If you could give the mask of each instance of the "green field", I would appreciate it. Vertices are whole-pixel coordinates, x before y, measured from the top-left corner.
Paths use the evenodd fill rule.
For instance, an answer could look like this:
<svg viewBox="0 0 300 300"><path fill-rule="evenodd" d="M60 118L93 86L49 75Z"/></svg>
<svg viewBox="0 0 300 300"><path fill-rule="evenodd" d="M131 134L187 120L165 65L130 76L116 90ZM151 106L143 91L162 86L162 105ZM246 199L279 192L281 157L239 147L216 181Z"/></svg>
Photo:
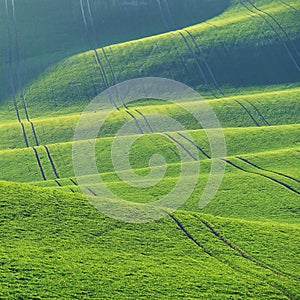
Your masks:
<svg viewBox="0 0 300 300"><path fill-rule="evenodd" d="M189 0L183 1L87 0L23 1L5 0L0 3L0 204L0 299L300 299L300 293L300 205L300 3L296 0ZM106 119L95 141L96 166L106 188L119 197L130 202L133 206L158 201L173 190L181 178L186 184L183 194L195 180L195 185L184 205L159 220L142 223L127 223L111 218L95 208L84 194L85 189L95 201L114 201L96 192L103 186L97 181L98 175L89 169L78 178L74 172L73 149L85 149L94 142L87 135L79 141L72 141L82 112L93 98L113 85L138 77L162 77L185 83L200 93L196 99L184 98L176 104L147 96L126 106L120 96L117 103L104 104L96 116L102 120L112 108L117 107ZM211 201L203 208L198 205L207 183L222 175L222 170L210 175L215 165L224 168L224 177ZM129 143L136 138L129 150L119 148L120 157L127 156L131 167L117 171L112 151L115 140ZM215 114L222 128L203 128L196 119L209 107ZM226 141L226 155L214 155L211 137L222 133ZM133 124L135 129L114 138L127 122ZM184 126L180 129L167 127L167 116ZM166 159L151 166L151 158L157 153ZM135 176L135 187L121 179ZM157 133L153 128L170 128ZM164 213L170 207L158 207ZM188 170L181 176L182 169Z"/></svg>

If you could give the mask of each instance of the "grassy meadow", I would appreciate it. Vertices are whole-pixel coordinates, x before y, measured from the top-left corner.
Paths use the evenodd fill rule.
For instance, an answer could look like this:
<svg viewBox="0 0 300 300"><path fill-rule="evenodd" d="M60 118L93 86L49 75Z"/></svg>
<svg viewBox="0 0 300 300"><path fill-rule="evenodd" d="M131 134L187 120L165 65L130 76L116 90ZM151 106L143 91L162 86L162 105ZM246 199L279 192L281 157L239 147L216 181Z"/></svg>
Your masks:
<svg viewBox="0 0 300 300"><path fill-rule="evenodd" d="M188 0L184 1L86 0L25 1L4 0L0 4L0 212L0 299L300 299L300 225L299 221L300 177L300 3L296 0ZM95 141L95 155L98 174L88 171L77 179L74 170L73 152L74 144L83 149L94 142L87 136L74 143L74 134L82 112L93 98L108 88L124 81L142 77L162 77L182 82L199 92L199 99L184 99L176 104L147 97L126 106L119 102L116 108L106 119ZM101 175L104 186L117 196L134 204L145 204L160 200L177 186L183 167L186 171L183 180L187 183L196 181L195 187L184 204L176 211L159 220L141 224L127 223L111 218L95 208L84 195L80 182L88 182L86 188L99 200L97 177ZM223 172L211 174L214 164L224 167L224 177L212 200L202 209L199 202L207 184ZM129 151L119 148L121 157L128 157L130 168L117 169L113 162L112 148L116 140L128 143L134 139ZM196 119L207 107L211 108L222 128L203 128ZM223 134L226 142L226 155L214 155L210 137L217 132ZM184 126L182 130L172 129L156 133L150 125L165 128L168 116ZM135 125L135 132L129 131L115 137L125 124L130 122ZM112 108L104 106L96 115L102 120ZM151 157L158 154L165 159L151 167ZM122 179L133 175L137 177L134 187ZM185 154L186 160L182 161L180 153ZM200 172L193 172L199 164Z"/></svg>

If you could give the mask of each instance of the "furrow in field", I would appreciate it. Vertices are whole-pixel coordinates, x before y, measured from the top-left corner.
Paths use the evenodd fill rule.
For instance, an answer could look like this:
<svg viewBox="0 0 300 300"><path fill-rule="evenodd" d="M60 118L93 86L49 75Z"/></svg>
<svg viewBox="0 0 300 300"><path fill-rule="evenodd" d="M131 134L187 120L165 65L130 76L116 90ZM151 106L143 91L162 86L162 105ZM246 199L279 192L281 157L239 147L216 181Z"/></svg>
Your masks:
<svg viewBox="0 0 300 300"><path fill-rule="evenodd" d="M279 0L280 2L290 8L294 11L298 13L300 13L300 10L292 5L286 2L287 1Z"/></svg>
<svg viewBox="0 0 300 300"><path fill-rule="evenodd" d="M183 30L187 33L192 40L202 59L203 60L206 67L210 76L211 77L214 84L216 88L220 93L224 98L225 96L225 95L223 91L219 85L214 74L213 74L212 70L207 61L202 49L201 48L197 42L195 38L188 29Z"/></svg>
<svg viewBox="0 0 300 300"><path fill-rule="evenodd" d="M218 98L218 97L215 92L214 92L205 75L201 66L201 64L199 60L197 55L196 54L193 50L187 39L181 31L177 31L178 33L181 37L187 47L193 58L194 59L199 72L208 89L213 96L213 97Z"/></svg>
<svg viewBox="0 0 300 300"><path fill-rule="evenodd" d="M174 222L180 230L184 233L186 237L192 241L195 245L203 250L203 252L212 257L213 257L213 255L205 249L203 245L200 244L193 236L184 226L174 215L170 214L167 215L174 221Z"/></svg>
<svg viewBox="0 0 300 300"><path fill-rule="evenodd" d="M260 125L248 109L244 104L237 100L235 101L240 107L241 105L241 107L247 114L254 123L256 126L260 127Z"/></svg>
<svg viewBox="0 0 300 300"><path fill-rule="evenodd" d="M298 57L300 57L300 54L298 50L293 41L289 35L286 31L277 20L275 17L274 17L269 13L259 8L250 0L244 0L247 2L257 11L267 16L273 20L273 21L278 27L290 43L291 45Z"/></svg>
<svg viewBox="0 0 300 300"><path fill-rule="evenodd" d="M248 10L249 12L254 14L260 17L265 21L275 34L279 40L283 45L287 53L298 71L300 71L300 67L295 58L289 47L286 42L274 27L272 23L260 12L252 8L249 8L246 3L250 4L249 3L248 1L240 0L240 4Z"/></svg>
<svg viewBox="0 0 300 300"><path fill-rule="evenodd" d="M256 164L253 163L249 161L249 160L242 157L235 157L238 159L249 165L250 165L256 168L256 169L268 172L278 175L279 175L286 178L298 183L300 183L300 180L297 179L291 176L284 174L280 172L274 171L267 169L261 167Z"/></svg>
<svg viewBox="0 0 300 300"><path fill-rule="evenodd" d="M238 253L244 258L254 263L258 266L268 270L272 272L277 275L286 277L295 280L300 281L300 279L290 275L282 272L257 259L234 244L223 235L211 224L209 222L198 216L195 217L214 235L229 247Z"/></svg>
<svg viewBox="0 0 300 300"><path fill-rule="evenodd" d="M256 112L260 117L263 122L268 126L272 126L271 125L266 119L260 111L253 103L248 100L245 100Z"/></svg>
<svg viewBox="0 0 300 300"><path fill-rule="evenodd" d="M267 179L274 182L275 183L281 186L298 195L300 195L300 192L293 188L293 187L270 176L263 174L257 172L249 171L237 165L231 161L227 159L221 159L225 162L235 168L241 171L248 173L257 175Z"/></svg>

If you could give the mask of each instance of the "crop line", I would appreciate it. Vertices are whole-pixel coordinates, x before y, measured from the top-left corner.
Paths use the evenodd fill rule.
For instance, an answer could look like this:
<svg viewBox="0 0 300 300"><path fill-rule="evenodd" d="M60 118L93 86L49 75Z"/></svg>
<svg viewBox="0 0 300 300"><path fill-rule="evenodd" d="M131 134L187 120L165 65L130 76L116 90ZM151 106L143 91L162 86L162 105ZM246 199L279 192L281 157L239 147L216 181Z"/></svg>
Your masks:
<svg viewBox="0 0 300 300"><path fill-rule="evenodd" d="M30 119L29 113L27 108L26 99L25 101L23 82L21 75L19 63L20 58L19 55L19 37L18 33L16 16L15 9L15 1L11 0L12 4L12 8L13 20L15 32L16 54L16 62L17 74L19 86L21 93L21 98L26 118L30 125L34 138L36 146L39 146L39 143L37 135L34 124ZM49 150L47 146L43 146L48 158L53 171L56 178L59 178L58 174ZM35 155L38 160L38 164L41 171L42 169L42 177L45 178L45 176L38 153L35 150Z"/></svg>
<svg viewBox="0 0 300 300"><path fill-rule="evenodd" d="M253 278L253 275L248 272L246 272L240 268L238 268L224 260L218 257L212 253L207 250L204 246L200 244L197 240L184 226L181 221L178 220L175 216L168 213L167 214L174 222L177 226L186 236L189 239L197 246L202 249L204 253L208 255L212 258L227 266L234 271L240 273L244 274ZM290 296L286 294L286 290L285 290L281 287L276 286L268 282L265 282L265 284L270 286L275 289L279 291L289 299L290 299ZM298 280L293 277L289 277L296 280ZM288 275L285 276L283 273L283 276L287 277ZM256 275L254 278L258 279L257 278ZM205 224L202 225L206 226ZM272 270L267 269L270 271Z"/></svg>
<svg viewBox="0 0 300 300"><path fill-rule="evenodd" d="M116 78L115 72L113 68L109 58L103 46L101 46L101 50L106 61L109 67L112 77L113 81L113 85L117 85L118 83L117 76ZM94 19L92 13L89 0L86 0L87 2L88 11L92 28L92 30L94 42L96 41L96 32L94 23ZM116 91L118 99L121 100L121 101L123 105L126 109L128 108L122 97L120 96L118 88L116 88ZM104 67L103 66L103 70L106 77L107 77L106 74ZM108 86L110 86L109 83Z"/></svg>
<svg viewBox="0 0 300 300"><path fill-rule="evenodd" d="M284 1L280 0L279 0L281 3L292 9L298 13L300 13L300 10L299 9Z"/></svg>
<svg viewBox="0 0 300 300"><path fill-rule="evenodd" d="M56 184L60 187L62 187L61 183L56 179L54 180Z"/></svg>
<svg viewBox="0 0 300 300"><path fill-rule="evenodd" d="M179 135L188 141L198 149L206 158L211 159L211 156L206 153L201 147L192 140L191 140L182 134L183 133L177 132L178 136Z"/></svg>
<svg viewBox="0 0 300 300"><path fill-rule="evenodd" d="M187 47L189 51L194 59L198 69L200 73L202 78L204 81L208 89L212 95L216 98L218 98L218 97L214 92L211 87L203 71L199 60L197 56L193 50L187 39L182 32L178 30L178 34L180 35Z"/></svg>
<svg viewBox="0 0 300 300"><path fill-rule="evenodd" d="M78 186L78 184L73 178L69 178L69 180L74 184L72 185Z"/></svg>
<svg viewBox="0 0 300 300"><path fill-rule="evenodd" d="M197 219L210 230L213 235L214 235L233 250L240 254L242 257L254 263L258 266L268 270L272 272L277 275L286 277L293 280L300 281L300 279L298 278L282 272L272 267L265 263L260 261L249 254L234 244L223 235L215 229L213 225L212 225L207 221L203 219L198 216L196 216Z"/></svg>
<svg viewBox="0 0 300 300"><path fill-rule="evenodd" d="M274 174L279 175L286 178L296 182L299 183L300 183L300 180L297 179L293 177L280 172L269 170L259 166L257 164L253 163L250 161L242 157L235 157L238 159L258 169L264 171L269 172Z"/></svg>
<svg viewBox="0 0 300 300"><path fill-rule="evenodd" d="M135 117L133 113L130 112L129 108L125 107L126 108L125 112L133 119L136 125L140 132L140 134L145 134L144 130L143 130L141 125L137 118ZM154 133L153 127L151 125L149 121L145 115L139 110L135 109L135 110L144 120L151 133ZM195 160L197 160L186 147L183 146L177 139L173 138L171 138L174 142L184 150L190 156ZM172 152L178 157L180 156L170 147L169 147ZM166 134L163 134L169 137L170 139L170 136Z"/></svg>
<svg viewBox="0 0 300 300"><path fill-rule="evenodd" d="M211 77L216 88L221 94L221 95L225 97L225 95L224 93L220 87L216 79L216 78L213 73L211 67L210 67L204 54L203 51L197 42L195 38L188 29L183 30L189 35L193 42L201 57L204 62L205 65Z"/></svg>
<svg viewBox="0 0 300 300"><path fill-rule="evenodd" d="M246 1L255 9L260 12L271 18L280 29L286 37L289 40L297 55L300 57L300 54L294 43L289 35L286 31L276 19L275 17L274 17L269 13L265 11L264 11L256 6L255 5L254 3L249 0L244 0Z"/></svg>
<svg viewBox="0 0 300 300"><path fill-rule="evenodd" d="M47 179L45 175L45 173L42 166L41 161L38 154L37 149L36 151L35 147L32 147L33 150L38 164L38 166L42 175L43 180L45 180L46 182Z"/></svg>
<svg viewBox="0 0 300 300"><path fill-rule="evenodd" d="M271 126L270 124L259 110L253 103L247 100L245 100L249 105L253 107L253 108L261 118L263 122L265 122L267 126Z"/></svg>
<svg viewBox="0 0 300 300"><path fill-rule="evenodd" d="M125 111L134 121L136 125L140 132L140 134L144 134L144 132L138 120L129 110L125 110Z"/></svg>
<svg viewBox="0 0 300 300"><path fill-rule="evenodd" d="M12 91L13 95L13 101L19 123L20 123L24 140L27 148L28 146L29 148L29 141L26 132L24 124L21 119L16 98L16 93L12 72L12 48L11 44L12 44L10 27L9 22L9 17L8 4L7 0L5 0L6 11L9 40L9 78ZM17 59L17 72L19 72L18 59L19 61L18 37L16 23L14 0L12 0L13 16L14 25L16 34ZM42 176L43 180L47 180L39 157L38 153L34 147L32 147L40 172ZM28 121L29 119L25 101L22 106L26 108L25 113ZM23 94L23 90L22 85L20 86L21 90L21 94ZM34 136L36 140L36 138L35 131L33 129ZM34 129L34 125L30 122L32 128Z"/></svg>
<svg viewBox="0 0 300 300"><path fill-rule="evenodd" d="M183 145L175 138L170 136L170 135L166 133L162 133L174 142L186 152L193 160L198 161L198 159ZM141 115L139 116L142 116L151 132L152 133L154 133L155 132L149 121L145 115L141 112L137 110L135 111ZM180 157L170 146L169 148L176 156L180 158Z"/></svg>
<svg viewBox="0 0 300 300"><path fill-rule="evenodd" d="M296 61L287 44L268 19L258 11L259 12L256 12L250 9L243 1L244 0L240 0L240 4L245 7L248 11L259 16L266 22L276 35L283 45L287 52L289 56L293 62L296 67L298 71L300 71L300 67Z"/></svg>
<svg viewBox="0 0 300 300"><path fill-rule="evenodd" d="M282 182L278 180L267 175L263 174L257 172L249 171L239 166L227 159L223 159L225 158L221 159L221 160L227 163L233 167L244 172L251 174L257 175L263 177L272 181L285 188L294 193L298 195L300 195L300 192L295 189L289 185Z"/></svg>
<svg viewBox="0 0 300 300"><path fill-rule="evenodd" d="M256 126L260 127L260 125L256 120L251 113L244 104L243 105L240 101L236 100L234 101L239 104L245 111L254 123Z"/></svg>
<svg viewBox="0 0 300 300"><path fill-rule="evenodd" d="M173 137L169 134L168 133L164 133L164 135L165 135L170 139L180 146L194 161L198 161L198 160L186 147Z"/></svg>
<svg viewBox="0 0 300 300"><path fill-rule="evenodd" d="M154 133L154 131L149 121L144 114L137 109L135 109L136 112L141 116L142 116L151 132L152 133Z"/></svg>
<svg viewBox="0 0 300 300"><path fill-rule="evenodd" d="M158 5L159 7L160 13L166 28L168 31L172 31L172 26L171 26L167 20L166 16L165 15L162 7L161 0L157 0ZM188 73L190 71L187 68L185 61L181 53L179 52L175 42L174 43L173 39L170 39L172 45L179 57L186 72ZM172 32L171 33L175 35L175 34L176 33ZM166 4L166 6L168 10L168 6Z"/></svg>
<svg viewBox="0 0 300 300"><path fill-rule="evenodd" d="M56 178L60 178L59 174L58 173L53 160L49 150L47 146L45 145L44 144L44 149L45 149L49 160L53 171L56 177Z"/></svg>
<svg viewBox="0 0 300 300"><path fill-rule="evenodd" d="M198 242L196 238L195 239L184 226L174 215L167 213L167 214L174 222L180 230L184 233L187 238L191 240L194 244L203 250L203 252L210 256L210 257L214 257L209 251L205 249L203 245L200 244L200 242Z"/></svg>
<svg viewBox="0 0 300 300"><path fill-rule="evenodd" d="M18 105L16 97L16 93L14 81L13 77L12 62L12 42L10 25L9 21L8 0L5 0L6 14L7 29L8 35L8 51L9 61L8 76L12 93L13 100L13 104L16 114L19 123L21 128L26 147L29 147L29 144L24 125L22 121L21 122L21 117L19 112Z"/></svg>
<svg viewBox="0 0 300 300"><path fill-rule="evenodd" d="M112 76L113 81L113 85L117 85L118 83L115 73L113 69L110 61L104 48L105 47L101 47L101 50L108 65ZM92 29L93 39L95 43L96 40L96 32L95 27L94 20L91 9L90 2L89 0L86 0L87 4L88 12ZM116 88L117 96L121 101L124 107L127 108L127 106L123 99L119 94L119 90L117 89ZM103 69L105 75L105 70L103 67Z"/></svg>
<svg viewBox="0 0 300 300"><path fill-rule="evenodd" d="M168 16L169 14L169 19L172 24L169 28L172 29L172 25L180 35L184 41L193 57L199 70L202 77L204 81L212 95L216 98L218 98L211 88L205 75L203 71L199 60L197 56L193 50L192 49L184 35L182 34L180 30L177 30L178 27L172 16L167 0L161 0L164 2L167 12ZM219 87L213 74L202 51L196 41L192 35L188 30L184 30L191 38L195 45L195 46L199 52L200 55L213 81L215 86L222 96L225 96L223 92ZM160 7L162 11L162 7L160 6Z"/></svg>
<svg viewBox="0 0 300 300"><path fill-rule="evenodd" d="M91 39L89 27L87 21L85 12L83 4L83 0L80 0L80 4L81 12L82 17L85 28L87 39L92 51L93 51L95 60L98 67L103 80L105 86L109 91L109 97L111 102L116 109L119 110L119 108L116 104L114 99L109 89L110 85L106 74L105 69L100 58L96 48L93 45L93 43Z"/></svg>

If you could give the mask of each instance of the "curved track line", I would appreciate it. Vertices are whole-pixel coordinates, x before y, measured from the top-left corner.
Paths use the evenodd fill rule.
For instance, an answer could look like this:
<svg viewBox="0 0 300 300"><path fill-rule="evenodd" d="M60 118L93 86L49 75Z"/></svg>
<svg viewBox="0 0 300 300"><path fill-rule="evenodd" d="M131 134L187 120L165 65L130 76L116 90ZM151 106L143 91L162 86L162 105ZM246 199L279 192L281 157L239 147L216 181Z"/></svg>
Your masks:
<svg viewBox="0 0 300 300"><path fill-rule="evenodd" d="M260 125L256 120L251 113L244 104L243 105L240 101L236 100L234 101L237 103L244 109L248 116L249 116L256 126L260 127Z"/></svg>
<svg viewBox="0 0 300 300"><path fill-rule="evenodd" d="M251 102L247 100L245 100L257 113L260 117L263 122L268 126L271 126L269 122L267 121L263 115L255 105Z"/></svg>
<svg viewBox="0 0 300 300"><path fill-rule="evenodd" d="M57 179L61 178L60 177L58 174L58 173L53 160L49 150L47 146L45 145L44 144L44 148L46 152L51 165L53 171Z"/></svg>
<svg viewBox="0 0 300 300"><path fill-rule="evenodd" d="M218 98L214 91L212 89L203 71L199 60L197 56L190 45L187 39L183 34L181 31L177 31L179 35L180 35L187 47L192 56L193 57L199 72L207 87L211 94L216 98Z"/></svg>
<svg viewBox="0 0 300 300"><path fill-rule="evenodd" d="M244 7L250 12L262 18L269 26L273 31L283 45L287 52L287 53L291 59L298 71L300 71L300 67L296 61L287 44L281 36L277 31L269 20L263 15L259 11L257 12L250 9L248 7L244 2L244 0L240 0L240 4Z"/></svg>
<svg viewBox="0 0 300 300"><path fill-rule="evenodd" d="M189 35L193 42L201 57L204 62L204 63L213 82L216 88L221 94L224 98L226 96L220 87L216 79L216 78L211 69L203 52L203 51L197 42L194 36L186 29L184 31Z"/></svg>
<svg viewBox="0 0 300 300"><path fill-rule="evenodd" d="M300 13L300 10L299 9L284 1L280 0L279 0L281 3L292 9L298 13Z"/></svg>
<svg viewBox="0 0 300 300"><path fill-rule="evenodd" d="M183 133L177 132L177 134L181 136L181 137L185 139L197 148L206 158L211 159L211 156L206 153L201 147L192 140L191 140L182 134Z"/></svg>
<svg viewBox="0 0 300 300"><path fill-rule="evenodd" d="M177 226L186 236L189 239L198 247L202 249L204 253L205 253L211 257L214 257L211 253L204 248L204 246L199 243L189 232L184 226L174 215L168 214L168 215L174 222Z"/></svg>
<svg viewBox="0 0 300 300"><path fill-rule="evenodd" d="M242 157L235 157L238 159L256 168L260 170L269 172L274 174L279 175L286 178L290 179L298 183L300 183L300 180L297 179L283 173L279 172L266 169L259 166Z"/></svg>
<svg viewBox="0 0 300 300"><path fill-rule="evenodd" d="M260 12L271 18L280 29L288 40L289 40L297 55L300 57L300 54L293 41L289 35L286 31L276 19L269 13L265 11L264 11L256 6L249 0L244 0L246 1L255 9Z"/></svg>
<svg viewBox="0 0 300 300"><path fill-rule="evenodd" d="M33 150L38 164L38 166L42 175L43 180L45 180L46 182L47 179L45 175L45 173L40 160L37 150L36 151L35 147L32 147Z"/></svg>
<svg viewBox="0 0 300 300"><path fill-rule="evenodd" d="M206 254L210 256L211 258L215 259L220 262L220 263L225 265L234 271L251 277L257 279L257 276L254 276L248 272L245 271L232 265L225 260L219 258L207 250L206 250L204 246L199 243L196 238L193 237L193 236L175 216L168 213L167 214L174 222L177 226L185 235L188 239L189 239ZM276 286L268 282L265 282L265 284L273 288L281 293L289 299L290 299L290 296L286 294L286 290L285 290L281 287ZM270 270L265 268L265 270L267 270L272 271Z"/></svg>
<svg viewBox="0 0 300 300"><path fill-rule="evenodd" d="M298 278L282 272L272 267L265 263L260 261L249 254L234 244L223 235L216 230L210 223L205 220L200 218L201 217L196 216L197 219L210 230L212 234L216 236L219 239L225 244L238 253L244 258L254 263L258 266L268 270L272 272L277 275L286 277L293 280L300 281L300 279Z"/></svg>
<svg viewBox="0 0 300 300"><path fill-rule="evenodd" d="M165 135L170 139L173 141L185 151L194 161L198 161L198 159L183 145L177 140L170 135L171 134L165 133L163 134Z"/></svg>
<svg viewBox="0 0 300 300"><path fill-rule="evenodd" d="M285 188L294 193L298 195L300 195L300 192L295 189L289 185L282 182L278 180L267 175L262 174L257 172L249 171L239 166L227 159L220 159L223 161L227 163L233 167L247 173L257 175L270 180Z"/></svg>
<svg viewBox="0 0 300 300"><path fill-rule="evenodd" d="M140 132L140 134L144 134L144 132L139 122L135 116L128 110L125 110L125 111L134 121L136 125Z"/></svg>

